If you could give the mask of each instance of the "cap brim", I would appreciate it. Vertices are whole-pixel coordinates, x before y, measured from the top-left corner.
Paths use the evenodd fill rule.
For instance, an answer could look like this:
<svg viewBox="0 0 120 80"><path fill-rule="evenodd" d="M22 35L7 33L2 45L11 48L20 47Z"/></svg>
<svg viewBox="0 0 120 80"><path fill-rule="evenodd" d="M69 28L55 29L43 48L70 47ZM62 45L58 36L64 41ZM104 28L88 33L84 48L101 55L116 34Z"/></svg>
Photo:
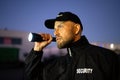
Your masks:
<svg viewBox="0 0 120 80"><path fill-rule="evenodd" d="M46 20L44 24L45 24L46 27L50 29L54 29L54 27L55 19L49 19L47 20Z"/></svg>

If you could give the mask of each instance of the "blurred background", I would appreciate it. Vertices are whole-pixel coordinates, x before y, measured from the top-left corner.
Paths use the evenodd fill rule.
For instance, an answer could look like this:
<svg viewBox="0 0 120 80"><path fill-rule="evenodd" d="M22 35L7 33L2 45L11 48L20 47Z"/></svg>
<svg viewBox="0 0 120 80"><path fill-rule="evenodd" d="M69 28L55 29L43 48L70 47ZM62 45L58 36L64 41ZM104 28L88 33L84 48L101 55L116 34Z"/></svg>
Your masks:
<svg viewBox="0 0 120 80"><path fill-rule="evenodd" d="M116 54L120 54L120 35L119 37L120 31L120 4L119 6L120 2L119 0L70 0L72 1L66 0L59 0L61 1L55 0L50 1L48 0L0 0L0 80L24 80L24 61L26 57L29 53L32 47L33 47L33 43L29 42L27 38L28 38L29 31L30 32L43 33L50 33L53 37L53 30L51 30L47 29L44 25L44 21L47 19L51 18L55 18L59 12L70 11L78 15L80 18L83 24L83 34L87 37L91 44L97 45L103 47L110 49L116 52ZM52 42L51 44L44 49L44 56L48 56L52 54L66 53L66 49L58 49L55 42Z"/></svg>

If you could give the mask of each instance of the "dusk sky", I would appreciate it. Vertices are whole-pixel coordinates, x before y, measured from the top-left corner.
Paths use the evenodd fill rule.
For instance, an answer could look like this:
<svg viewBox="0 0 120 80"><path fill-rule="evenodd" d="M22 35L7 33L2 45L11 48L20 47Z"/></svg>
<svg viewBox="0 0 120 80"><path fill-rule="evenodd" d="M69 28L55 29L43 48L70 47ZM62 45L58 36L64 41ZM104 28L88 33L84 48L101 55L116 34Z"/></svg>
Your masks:
<svg viewBox="0 0 120 80"><path fill-rule="evenodd" d="M13 30L31 32L40 32L49 33L53 35L53 30L51 30L47 29L44 25L44 21L47 19L51 18L55 18L59 12L70 11L78 15L80 18L82 22L83 26L83 35L87 35L86 36L90 42L95 42L120 43L120 0L0 0L0 29L2 29L6 28L9 30Z"/></svg>

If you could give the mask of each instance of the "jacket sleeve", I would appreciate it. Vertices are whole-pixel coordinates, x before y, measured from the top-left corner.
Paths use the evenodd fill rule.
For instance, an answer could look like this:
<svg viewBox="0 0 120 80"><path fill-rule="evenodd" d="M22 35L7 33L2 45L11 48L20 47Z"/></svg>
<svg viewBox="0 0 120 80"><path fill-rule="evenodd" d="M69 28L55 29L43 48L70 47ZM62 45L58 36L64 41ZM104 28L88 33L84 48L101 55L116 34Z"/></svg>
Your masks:
<svg viewBox="0 0 120 80"><path fill-rule="evenodd" d="M41 59L43 54L42 50L41 52L35 51L32 49L29 55L26 57L25 62L25 79L28 80L37 80L39 76L39 78L40 80L44 80L42 78L43 66L43 62L42 64Z"/></svg>

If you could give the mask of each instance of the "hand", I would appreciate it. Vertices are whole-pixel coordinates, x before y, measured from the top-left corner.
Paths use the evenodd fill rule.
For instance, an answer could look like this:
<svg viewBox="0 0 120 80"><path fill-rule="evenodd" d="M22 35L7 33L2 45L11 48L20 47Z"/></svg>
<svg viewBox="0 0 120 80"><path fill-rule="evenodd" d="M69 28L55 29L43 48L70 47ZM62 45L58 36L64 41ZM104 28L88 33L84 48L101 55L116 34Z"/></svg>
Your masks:
<svg viewBox="0 0 120 80"><path fill-rule="evenodd" d="M38 34L42 36L44 41L40 42L35 42L34 49L34 51L40 51L52 42L52 36L50 34L46 34L45 33L41 34Z"/></svg>

